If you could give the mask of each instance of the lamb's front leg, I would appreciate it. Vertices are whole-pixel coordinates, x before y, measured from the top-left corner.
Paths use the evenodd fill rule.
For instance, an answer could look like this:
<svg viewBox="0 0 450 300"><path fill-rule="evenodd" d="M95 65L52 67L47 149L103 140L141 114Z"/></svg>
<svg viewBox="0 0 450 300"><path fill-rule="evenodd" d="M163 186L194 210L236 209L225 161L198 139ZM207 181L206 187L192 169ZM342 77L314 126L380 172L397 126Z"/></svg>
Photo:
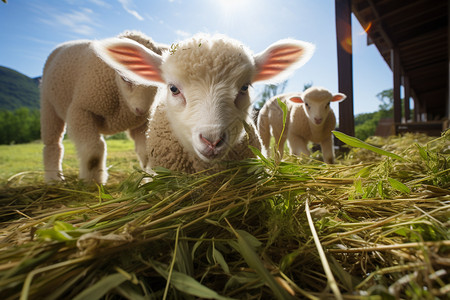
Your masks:
<svg viewBox="0 0 450 300"><path fill-rule="evenodd" d="M99 132L95 120L96 116L89 112L82 109L78 110L74 109L69 112L67 122L67 129L69 136L75 144L80 163L80 173L79 175L80 179L90 182L94 181L100 184L105 184L108 177L106 166L106 144L104 138Z"/></svg>
<svg viewBox="0 0 450 300"><path fill-rule="evenodd" d="M146 138L145 134L148 127L148 123L147 120L144 124L136 128L132 129L129 130L129 134L132 139L134 140L135 144L135 151L137 155L142 169L145 170L146 167L148 162L148 157L146 149Z"/></svg>
<svg viewBox="0 0 450 300"><path fill-rule="evenodd" d="M43 159L45 175L44 176L46 182L58 181L65 180L62 171L62 162L64 151L64 147L62 143L65 129L65 123L56 113L52 105L43 99L41 106L41 137L44 144L43 153Z"/></svg>
<svg viewBox="0 0 450 300"><path fill-rule="evenodd" d="M288 141L290 149L291 154L297 155L298 156L302 153L309 157L310 153L310 152L307 146L308 145L308 141L302 137L298 135L293 134L289 134Z"/></svg>
<svg viewBox="0 0 450 300"><path fill-rule="evenodd" d="M334 162L334 148L333 137L331 134L330 136L320 143L323 155L324 162L328 163L329 164L333 164Z"/></svg>

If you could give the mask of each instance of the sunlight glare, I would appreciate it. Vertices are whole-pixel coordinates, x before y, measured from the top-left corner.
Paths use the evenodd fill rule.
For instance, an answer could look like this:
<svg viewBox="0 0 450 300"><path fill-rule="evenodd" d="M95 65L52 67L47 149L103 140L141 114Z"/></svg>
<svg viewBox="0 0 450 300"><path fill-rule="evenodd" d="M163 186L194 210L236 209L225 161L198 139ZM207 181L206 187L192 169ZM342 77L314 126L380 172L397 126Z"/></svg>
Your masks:
<svg viewBox="0 0 450 300"><path fill-rule="evenodd" d="M217 0L217 3L219 7L220 12L224 14L225 15L229 15L235 13L241 13L248 9L251 9L252 4L255 1L251 0Z"/></svg>
<svg viewBox="0 0 450 300"><path fill-rule="evenodd" d="M370 30L372 26L372 22L369 22L366 27L365 29L364 27L362 32L360 32L360 35L367 34L369 30Z"/></svg>

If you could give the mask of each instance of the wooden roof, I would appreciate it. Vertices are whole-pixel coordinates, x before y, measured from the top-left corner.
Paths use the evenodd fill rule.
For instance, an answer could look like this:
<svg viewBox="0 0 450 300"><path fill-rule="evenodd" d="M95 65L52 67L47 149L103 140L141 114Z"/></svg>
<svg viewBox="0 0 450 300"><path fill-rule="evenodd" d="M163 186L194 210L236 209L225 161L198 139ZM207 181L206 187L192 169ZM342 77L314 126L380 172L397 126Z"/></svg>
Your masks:
<svg viewBox="0 0 450 300"><path fill-rule="evenodd" d="M398 52L400 64L400 73L403 77L403 86L406 80L409 80L411 95L414 99L416 108L420 107L421 112L427 114L429 120L447 117L449 70L448 31L449 33L448 16L449 9L447 0L351 0L351 10L361 24L367 31L369 42L375 44L387 64L393 69L392 58L394 49Z"/></svg>

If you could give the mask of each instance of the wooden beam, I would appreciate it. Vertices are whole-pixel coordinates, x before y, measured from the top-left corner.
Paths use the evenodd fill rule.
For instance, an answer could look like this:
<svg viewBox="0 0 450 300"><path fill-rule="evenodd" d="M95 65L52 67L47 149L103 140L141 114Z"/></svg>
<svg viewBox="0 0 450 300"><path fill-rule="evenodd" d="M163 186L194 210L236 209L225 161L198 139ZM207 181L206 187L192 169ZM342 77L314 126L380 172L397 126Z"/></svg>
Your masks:
<svg viewBox="0 0 450 300"><path fill-rule="evenodd" d="M421 4L428 4L426 3L430 0L417 0L407 3L402 3L402 5L395 9L390 10L386 12L381 16L379 16L377 21L381 21L386 18L389 18L396 15L403 13L407 10L411 9L411 7L413 7L417 6ZM439 5L438 3L434 3L433 7L430 4L430 10L434 9L435 6ZM408 16L406 14L405 18L410 16Z"/></svg>
<svg viewBox="0 0 450 300"><path fill-rule="evenodd" d="M391 54L391 66L393 73L393 82L394 114L394 123L397 124L401 123L402 116L401 103L400 91L401 81L401 67L399 53L398 48L393 48Z"/></svg>
<svg viewBox="0 0 450 300"><path fill-rule="evenodd" d="M367 0L375 17L375 19L372 25L372 26L377 27L380 34L390 49L391 48L393 47L393 43L391 39L386 32L383 25L381 21L381 18L376 6L372 0Z"/></svg>
<svg viewBox="0 0 450 300"><path fill-rule="evenodd" d="M402 18L391 18L390 23L391 26L395 27L405 22L409 22L413 21L415 27L419 27L428 21L438 18L446 14L446 5L445 1L435 1L434 5L430 5L429 0L421 1L413 0L415 1L410 1L411 5L407 7L409 5L402 5L400 10L391 11L384 13L382 18L388 18L397 15L402 15ZM409 9L409 8L415 6L425 4L419 7L413 8L414 13L408 13L403 11L403 7ZM401 25L398 29L400 32L407 29L402 27ZM427 18L423 15L428 15Z"/></svg>
<svg viewBox="0 0 450 300"><path fill-rule="evenodd" d="M352 53L351 17L351 0L335 0L336 39L337 45L338 71L338 80L339 92L344 93L348 98L344 101L339 103L339 130L348 135L354 136L354 116L353 93Z"/></svg>

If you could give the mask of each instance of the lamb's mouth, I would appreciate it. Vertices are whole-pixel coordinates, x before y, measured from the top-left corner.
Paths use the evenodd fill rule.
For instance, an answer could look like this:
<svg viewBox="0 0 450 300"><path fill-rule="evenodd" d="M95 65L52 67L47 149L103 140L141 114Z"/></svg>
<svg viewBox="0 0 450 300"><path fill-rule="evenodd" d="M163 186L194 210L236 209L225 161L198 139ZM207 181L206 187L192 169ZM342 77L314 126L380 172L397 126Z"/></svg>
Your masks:
<svg viewBox="0 0 450 300"><path fill-rule="evenodd" d="M146 115L148 113L149 109L146 110L142 108L136 107L130 107L130 109L134 114L135 115L139 117L142 116Z"/></svg>
<svg viewBox="0 0 450 300"><path fill-rule="evenodd" d="M228 142L228 134L224 133L220 135L205 135L201 133L197 137L199 142L195 148L197 154L203 161L208 162L219 160L225 156L228 151L227 140Z"/></svg>
<svg viewBox="0 0 450 300"><path fill-rule="evenodd" d="M222 148L219 149L215 148L204 147L203 149L197 151L198 156L204 161L206 162L210 162L219 160L225 156L226 152L226 150Z"/></svg>

